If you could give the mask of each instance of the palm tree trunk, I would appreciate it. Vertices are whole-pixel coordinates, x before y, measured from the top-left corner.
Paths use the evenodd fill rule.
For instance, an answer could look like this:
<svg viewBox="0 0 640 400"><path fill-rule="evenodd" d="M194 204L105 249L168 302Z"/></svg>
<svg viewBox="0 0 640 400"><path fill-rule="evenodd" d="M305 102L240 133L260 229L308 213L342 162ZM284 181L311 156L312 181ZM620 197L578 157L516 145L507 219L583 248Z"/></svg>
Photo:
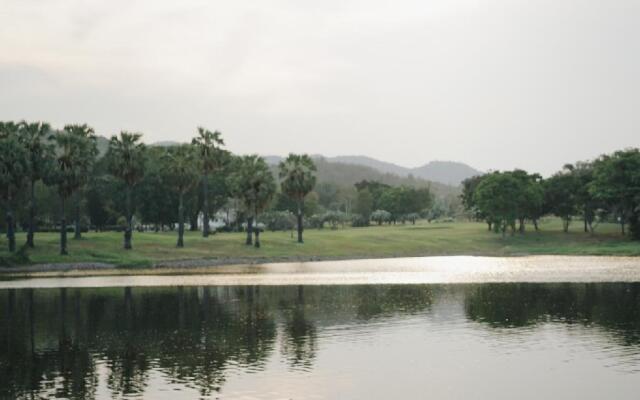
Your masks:
<svg viewBox="0 0 640 400"><path fill-rule="evenodd" d="M128 250L132 248L132 242L131 244L132 234L132 223L131 200L131 187L127 185L126 192L126 225L124 235L124 249Z"/></svg>
<svg viewBox="0 0 640 400"><path fill-rule="evenodd" d="M178 225L179 223L178 232L178 236L177 247L184 247L183 234L184 236L184 215L183 198L183 194L184 193L180 192L179 197L178 218L179 218Z"/></svg>
<svg viewBox="0 0 640 400"><path fill-rule="evenodd" d="M252 245L253 243L252 235L253 231L253 218L254 217L251 216L247 217L247 232L246 245Z"/></svg>
<svg viewBox="0 0 640 400"><path fill-rule="evenodd" d="M257 209L255 213L255 218L256 226L254 230L255 232L255 242L254 244L255 248L260 248L260 239L259 237L260 233L260 229L258 225L258 216Z"/></svg>
<svg viewBox="0 0 640 400"><path fill-rule="evenodd" d="M15 231L14 226L13 213L10 207L9 205L6 213L7 229L8 246L9 252L14 252L15 250Z"/></svg>
<svg viewBox="0 0 640 400"><path fill-rule="evenodd" d="M75 197L75 218L74 239L76 240L81 239L81 225L80 221L81 211L81 198L80 189L78 189Z"/></svg>
<svg viewBox="0 0 640 400"><path fill-rule="evenodd" d="M29 226L27 236L27 243L26 241L27 246L33 248L34 246L34 234L36 229L35 224L36 207L35 188L35 181L32 179L30 189L30 196L29 219Z"/></svg>
<svg viewBox="0 0 640 400"><path fill-rule="evenodd" d="M205 172L203 179L203 237L208 237L210 232L209 221L209 204L208 200L209 196L208 189L208 174Z"/></svg>
<svg viewBox="0 0 640 400"><path fill-rule="evenodd" d="M60 255L68 255L67 248L67 232L65 212L65 197L64 194L61 198L61 216L60 239Z"/></svg>
<svg viewBox="0 0 640 400"><path fill-rule="evenodd" d="M297 223L298 243L303 243L303 221L302 208L303 206L301 201L298 202L297 219Z"/></svg>

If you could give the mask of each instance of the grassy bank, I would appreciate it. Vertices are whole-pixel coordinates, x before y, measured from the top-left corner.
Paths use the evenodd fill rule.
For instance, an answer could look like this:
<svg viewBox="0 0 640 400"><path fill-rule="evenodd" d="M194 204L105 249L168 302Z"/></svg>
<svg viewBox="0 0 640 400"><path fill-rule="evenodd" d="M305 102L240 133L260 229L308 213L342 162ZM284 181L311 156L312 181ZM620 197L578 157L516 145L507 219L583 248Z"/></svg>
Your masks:
<svg viewBox="0 0 640 400"><path fill-rule="evenodd" d="M86 233L81 240L69 240L69 256L58 256L58 235L54 233L42 233L36 235L36 248L28 251L29 260L34 264L53 263L107 263L120 266L141 267L174 260L216 259L220 262L363 258L450 255L482 255L489 256L534 255L640 255L640 244L621 237L617 225L600 225L594 235L583 233L577 223L567 235L561 232L559 220L549 220L542 223L540 232L529 231L523 235L518 234L504 238L486 231L486 225L479 223L421 223L414 225L383 226L379 227L312 230L305 231L305 243L301 245L296 243L289 232L266 232L261 236L263 248L257 249L244 245L244 233L216 234L207 239L202 238L199 232L187 232L185 239L185 248L179 249L175 247L176 232L152 233L135 233L133 241L134 248L131 252L122 250L122 233ZM7 257L6 244L3 240L0 256ZM18 234L18 243L25 242L24 234Z"/></svg>

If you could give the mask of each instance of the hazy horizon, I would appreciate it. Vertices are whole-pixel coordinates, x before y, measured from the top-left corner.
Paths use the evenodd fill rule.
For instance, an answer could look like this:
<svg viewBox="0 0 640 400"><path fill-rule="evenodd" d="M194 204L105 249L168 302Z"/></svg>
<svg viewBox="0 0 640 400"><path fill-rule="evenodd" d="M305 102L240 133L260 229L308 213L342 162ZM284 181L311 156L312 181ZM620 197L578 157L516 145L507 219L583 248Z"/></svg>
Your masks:
<svg viewBox="0 0 640 400"><path fill-rule="evenodd" d="M597 0L523 1L464 0L424 2L409 0L397 2L352 0L305 3L284 0L266 4L191 0L179 3L146 0L102 2L98 1L54 0L46 2L6 0L0 13L0 120L45 120L58 128L67 123L86 122L106 137L123 130L144 132L146 142L190 140L199 124L222 132L231 152L282 155L292 151L326 155L363 155L411 168L436 160L459 161L483 171L521 168L549 175L568 162L589 159L613 150L639 146L640 105L640 0L623 0L606 4Z"/></svg>

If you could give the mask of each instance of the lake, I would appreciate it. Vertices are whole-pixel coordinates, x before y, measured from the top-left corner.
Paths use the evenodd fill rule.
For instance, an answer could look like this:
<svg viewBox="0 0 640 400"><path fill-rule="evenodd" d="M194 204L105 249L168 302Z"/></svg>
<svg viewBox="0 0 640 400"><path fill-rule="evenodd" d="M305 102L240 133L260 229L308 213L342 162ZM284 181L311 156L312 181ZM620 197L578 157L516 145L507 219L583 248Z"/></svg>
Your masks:
<svg viewBox="0 0 640 400"><path fill-rule="evenodd" d="M575 398L586 399L637 399L640 392L640 282L465 283L375 284L238 285L136 286L86 287L86 278L50 280L62 287L27 287L26 280L4 282L0 294L0 398L19 399L44 398L97 399L128 398L171 399L388 399L392 398L503 399ZM192 284L193 277L174 277L176 282ZM149 282L163 277L147 277Z"/></svg>

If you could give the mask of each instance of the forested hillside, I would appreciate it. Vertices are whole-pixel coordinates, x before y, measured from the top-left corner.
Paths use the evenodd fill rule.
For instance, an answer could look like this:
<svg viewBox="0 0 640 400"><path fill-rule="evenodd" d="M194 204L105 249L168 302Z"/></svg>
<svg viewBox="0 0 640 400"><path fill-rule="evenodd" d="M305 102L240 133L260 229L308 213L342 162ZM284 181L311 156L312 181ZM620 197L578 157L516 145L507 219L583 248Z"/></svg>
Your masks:
<svg viewBox="0 0 640 400"><path fill-rule="evenodd" d="M412 175L405 176L389 173L384 173L376 169L367 166L348 163L330 161L323 157L317 156L313 158L317 168L317 179L318 183L332 183L338 186L345 187L352 187L354 184L363 180L380 182L392 186L408 186L417 188L430 187L433 193L438 197L444 197L461 193L460 188L436 182L432 182ZM275 171L281 158L276 156L269 156L265 158Z"/></svg>

